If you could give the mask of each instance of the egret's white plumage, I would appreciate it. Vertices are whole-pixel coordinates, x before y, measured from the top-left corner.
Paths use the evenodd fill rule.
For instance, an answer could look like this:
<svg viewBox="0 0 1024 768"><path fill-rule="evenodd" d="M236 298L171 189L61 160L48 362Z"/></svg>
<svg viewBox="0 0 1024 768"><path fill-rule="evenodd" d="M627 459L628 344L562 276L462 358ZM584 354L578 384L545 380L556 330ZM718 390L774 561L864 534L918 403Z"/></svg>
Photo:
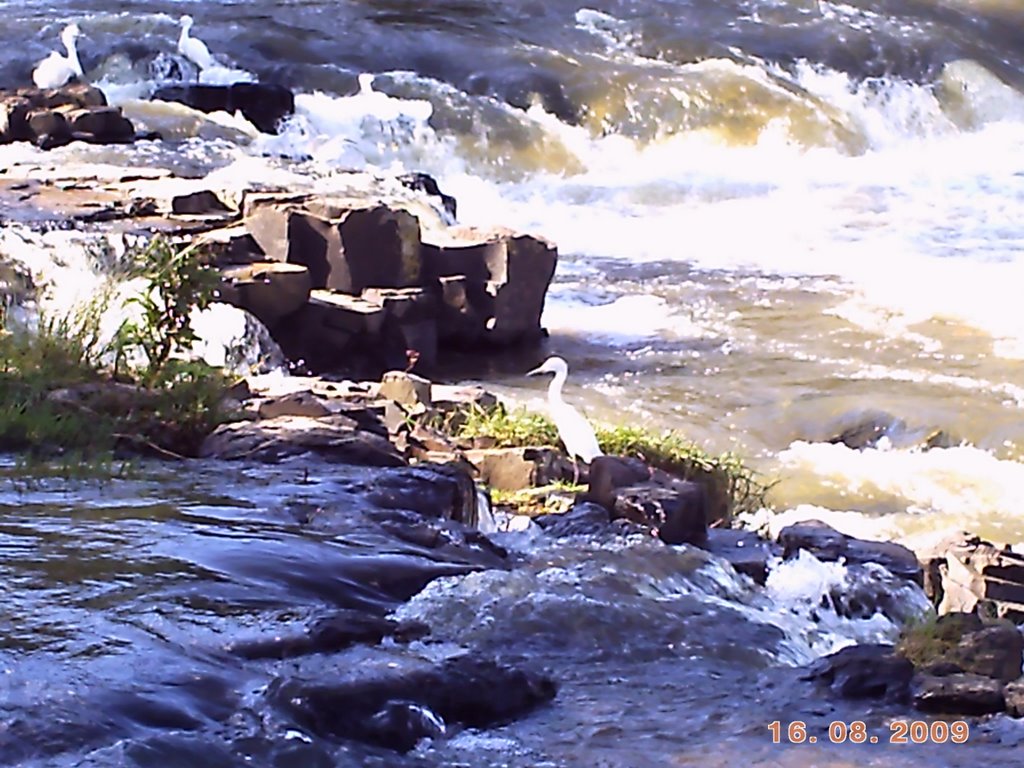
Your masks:
<svg viewBox="0 0 1024 768"><path fill-rule="evenodd" d="M563 400L562 389L568 375L568 365L564 359L556 356L549 358L539 367L531 371L526 375L549 373L555 374L548 389L548 404L549 412L567 452L573 459L576 475L574 482L578 479L578 471L577 458L588 464L595 458L603 455L593 429L585 417Z"/></svg>
<svg viewBox="0 0 1024 768"><path fill-rule="evenodd" d="M194 22L193 18L188 15L184 15L180 18L181 30L177 46L179 53L202 69L213 67L216 63L205 43L197 38L190 37L190 32Z"/></svg>
<svg viewBox="0 0 1024 768"><path fill-rule="evenodd" d="M80 34L80 30L77 24L72 23L65 27L61 35L61 39L67 51L67 57L55 51L51 52L49 56L38 63L32 75L34 83L40 88L55 88L63 86L74 77L82 76L83 72L76 48L76 39Z"/></svg>

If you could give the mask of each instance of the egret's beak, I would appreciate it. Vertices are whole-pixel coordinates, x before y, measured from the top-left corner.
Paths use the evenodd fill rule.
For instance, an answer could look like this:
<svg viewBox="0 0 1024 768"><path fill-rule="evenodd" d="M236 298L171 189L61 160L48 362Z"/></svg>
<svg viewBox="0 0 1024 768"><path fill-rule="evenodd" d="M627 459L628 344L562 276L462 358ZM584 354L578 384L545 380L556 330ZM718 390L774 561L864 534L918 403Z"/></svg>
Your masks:
<svg viewBox="0 0 1024 768"><path fill-rule="evenodd" d="M542 366L529 371L526 375L531 376L541 374L545 372Z"/></svg>

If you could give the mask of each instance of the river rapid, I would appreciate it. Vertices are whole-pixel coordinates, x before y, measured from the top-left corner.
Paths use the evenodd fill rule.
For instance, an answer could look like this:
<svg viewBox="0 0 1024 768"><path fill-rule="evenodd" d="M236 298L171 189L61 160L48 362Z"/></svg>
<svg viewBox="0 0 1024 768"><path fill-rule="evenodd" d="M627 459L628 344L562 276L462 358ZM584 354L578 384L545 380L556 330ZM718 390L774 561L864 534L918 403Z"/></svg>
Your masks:
<svg viewBox="0 0 1024 768"><path fill-rule="evenodd" d="M85 71L140 125L173 137L164 146L57 149L67 159L164 164L178 171L285 180L297 175L327 186L336 170L427 171L457 200L462 224L506 224L552 238L562 254L545 312L549 351L569 359L568 395L596 420L681 430L712 451L737 451L773 482L774 509L751 523L775 529L795 519L820 518L854 535L918 543L949 529L969 529L1001 543L1024 543L1024 314L1019 309L1024 261L1024 10L1009 0L883 0L840 3L799 0L546 2L205 2L0 2L0 85L28 84L32 65L56 45L62 24L78 21ZM287 621L300 624L347 593L295 586L334 579L351 543L298 533L275 511L293 502L335 503L338 482L324 466L298 488L299 469L143 467L135 477L96 481L41 477L14 464L6 470L0 570L8 595L2 614L0 762L73 765L396 765L400 759L307 740L260 705L261 691L284 665L238 665L213 651L232 637ZM551 766L965 764L997 759L1021 737L1013 722L995 721L963 747L773 746L765 724L799 716L850 720L865 711L805 701L790 668L851 640L893 637L893 622L823 616L812 610L824 591L850 588L848 573L804 560L781 571L766 601L720 564L636 541L548 543L525 534L505 534L526 564L517 571L445 578L398 610L431 623L436 643L303 661L335 669L476 647L550 668L563 687L553 707L503 729L420 746L407 764ZM176 111L142 101L160 81L189 70L174 52L182 12L223 66L204 77L280 82L297 91L296 114L277 136L260 135L226 116L216 129L183 121ZM498 367L479 383L536 408L543 399L524 362ZM159 701L187 720L133 717L138 696ZM832 438L866 421L876 428L868 445L847 445ZM108 727L82 738L93 707L112 710ZM0 146L0 165L36 151ZM375 94L358 94L358 74L373 73Z"/></svg>

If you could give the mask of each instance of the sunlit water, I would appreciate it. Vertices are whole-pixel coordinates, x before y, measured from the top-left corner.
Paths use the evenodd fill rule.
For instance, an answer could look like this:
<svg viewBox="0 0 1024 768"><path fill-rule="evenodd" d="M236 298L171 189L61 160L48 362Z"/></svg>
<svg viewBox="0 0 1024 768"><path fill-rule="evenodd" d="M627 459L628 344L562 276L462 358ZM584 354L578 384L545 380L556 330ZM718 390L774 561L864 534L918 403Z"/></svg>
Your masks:
<svg viewBox="0 0 1024 768"><path fill-rule="evenodd" d="M1019 8L1004 2L645 2L451 3L427 8L401 2L121 2L5 3L0 80L21 83L72 18L87 32L80 45L87 75L104 86L141 127L163 130L174 142L116 149L68 147L49 157L163 165L188 173L221 169L222 179L252 179L330 190L337 169L425 170L458 198L461 222L509 224L553 238L562 255L545 314L550 349L571 361L569 395L597 419L681 430L712 450L736 450L773 481L774 531L787 521L813 516L860 535L914 540L947 528L968 528L1001 542L1024 543L1024 318L1018 304L1024 277L1024 109ZM620 605L621 586L586 568L595 555L583 543L547 552L555 569L461 578L432 587L406 610L440 612L461 641L552 664L565 684L556 709L485 737L465 736L414 757L443 764L610 765L762 764L898 764L891 750L840 752L768 745L757 696L786 715L800 704L751 680L828 649L834 640L808 638L815 625L785 628L785 643L764 633L766 609L737 586L673 592L671 573L686 572L689 555L659 571L639 544L601 553L642 597ZM131 589L132 575L149 561L145 589L126 603L132 616L160 616L153 603L195 570L202 585L214 571L196 537L213 549L265 540L267 552L299 545L272 524L247 522L275 500L300 492L268 473L269 483L237 519L196 522L179 487L166 478L129 492L128 512L110 529L96 495L75 484L65 503L48 494L8 536L39 562L39 584L19 581L21 637L42 669L19 674L52 681L104 679L121 644L139 650L153 643L149 617L112 631L119 610L102 599ZM173 57L177 17L187 11L223 67L297 90L297 113L278 136L259 135L234 116L220 116L215 126L142 101ZM670 627L686 623L710 615L770 655L724 659L724 645L705 637L695 674ZM183 648L269 621L261 608L217 618L186 612L158 630ZM40 528L55 547L93 547L107 559L91 578L77 571L64 587ZM509 396L541 408L543 391L510 363L481 380ZM894 425L886 439L861 451L828 441L866 417ZM559 619L580 613L581 629L560 649L527 594L542 595ZM485 632L452 614L457 605L487 617L522 605L523 615L506 616L511 637ZM594 623L655 637L657 649L630 646L620 629L585 644ZM246 604L244 578L227 567L224 605ZM159 559L175 541L195 547L184 570ZM177 510L157 522L138 500L152 492ZM947 746L909 756L954 765L961 755ZM373 72L375 95L357 94L356 75ZM263 669L231 679L233 692L267 676ZM131 761L130 740L96 761ZM0 147L0 163L31 157L33 150ZM191 652L178 648L162 657L191 670ZM84 662L59 670L52 662L73 651ZM39 607L62 599L69 613L54 617ZM861 630L828 628L843 643ZM295 601L290 582L274 600ZM637 658L608 660L626 646ZM567 573L573 588L545 579Z"/></svg>

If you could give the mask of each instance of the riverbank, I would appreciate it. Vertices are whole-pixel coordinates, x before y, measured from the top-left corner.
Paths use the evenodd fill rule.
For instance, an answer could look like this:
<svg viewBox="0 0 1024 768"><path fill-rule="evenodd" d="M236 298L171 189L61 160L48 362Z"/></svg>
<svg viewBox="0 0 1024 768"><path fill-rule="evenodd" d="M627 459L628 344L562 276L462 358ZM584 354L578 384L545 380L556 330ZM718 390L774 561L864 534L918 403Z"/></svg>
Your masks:
<svg viewBox="0 0 1024 768"><path fill-rule="evenodd" d="M472 232L452 236L445 200L424 182L343 173L304 182L299 191L226 173L186 179L167 170L68 164L39 153L5 170L4 254L10 256L10 305L54 310L73 293L90 297L106 275L135 278L131 246L158 230L178 245L167 252L172 262L191 243L205 243L220 274L216 288L225 300L194 345L216 369L278 370L231 392L224 424L192 449L203 457L190 472L271 474L282 465L291 473L270 504L252 500L249 512L216 501L274 542L218 520L177 526L227 539L189 561L204 587L175 598L183 644L191 644L185 624L213 620L229 642L210 637L210 655L233 657L216 671L222 709L202 709L200 694L177 709L161 681L148 681L157 695L133 690L87 703L126 713L113 727L90 730L78 711L68 737L56 737L61 750L93 749L165 723L174 736L220 728L244 711L246 687L231 677L241 664L258 708L282 728L259 747L275 754L279 741L302 742L317 759L359 743L413 751L412 760L426 760L495 726L533 711L535 719L571 717L561 700L580 705L588 693L621 715L622 694L607 678L629 674L623 687L651 695L653 667L677 671L665 713L699 676L722 676L731 701L711 710L751 741L771 737L762 714L739 716L737 702L754 701L827 732L830 717L869 718L874 727L919 716L906 702L936 701L935 689L981 672L960 646L979 631L1005 647L999 626L964 626L919 664L933 673L927 695L910 691L915 672L880 648L875 656L839 657L809 671L826 694L881 696L882 704L831 702L825 715L816 704L791 700L771 686L794 686L795 670L850 641L891 640L927 610L918 583L936 573L946 605L968 606L974 578L955 578L983 550L999 575L981 572L983 609L1017 601L991 600L985 583L1012 587L1013 558L974 542L941 551L923 567L903 548L854 539L819 526L798 526L764 538L727 528L736 511L741 464L694 451L678 466L652 449L679 448L685 441L620 425L607 431L619 456L594 464L586 488L565 488L571 471L546 424L501 447L498 435L464 426L514 422L485 390L441 387L408 374L443 366L444 341L477 378L490 366L537 360L542 306L556 253L542 238ZM477 493L479 486L564 500L560 515L509 515L500 527L488 511L511 498ZM324 685L318 659L353 658L374 672L399 662L401 674ZM1002 661L994 678L967 681L991 712L1016 706ZM465 713L482 706L478 686L516 685L513 706L480 721ZM54 738L42 718L7 735L26 755ZM373 379L283 376L288 367L374 372ZM360 283L361 254L384 254L387 268ZM338 725L336 712L357 702L361 713L352 729ZM430 259L471 262L463 273L429 268ZM467 649L489 655L463 668L449 659ZM297 620L287 607L297 594L314 607ZM260 613L260 587L270 584L275 610ZM1004 726L996 719L971 722L987 738ZM112 398L114 412L136 409L138 389L128 401ZM710 717L704 701L689 705L696 718ZM444 679L469 698L454 704ZM811 681L794 689L815 703ZM243 611L251 624L232 626L234 611ZM325 604L356 612L322 616ZM121 322L98 322L95 329L122 329ZM535 766L534 755L503 757ZM675 669L697 658L695 673ZM495 657L513 671L494 672ZM755 486L745 501L764 499ZM942 711L959 711L947 696ZM258 518L273 518L271 533Z"/></svg>

